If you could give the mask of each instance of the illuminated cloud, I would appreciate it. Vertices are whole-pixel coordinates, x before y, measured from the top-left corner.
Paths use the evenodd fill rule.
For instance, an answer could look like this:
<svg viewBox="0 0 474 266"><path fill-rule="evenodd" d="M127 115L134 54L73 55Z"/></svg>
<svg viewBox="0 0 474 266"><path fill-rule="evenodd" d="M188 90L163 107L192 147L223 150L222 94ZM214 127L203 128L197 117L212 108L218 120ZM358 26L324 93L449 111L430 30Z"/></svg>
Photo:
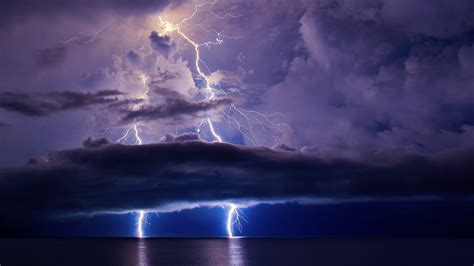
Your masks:
<svg viewBox="0 0 474 266"><path fill-rule="evenodd" d="M35 212L46 215L70 212L120 211L167 206L184 202L189 206L226 200L264 202L282 202L293 198L326 196L331 199L379 198L434 195L440 197L473 195L470 162L474 140L474 93L473 2L469 0L448 1L354 0L315 1L251 0L219 1L212 9L215 14L239 14L231 18L219 19L209 13L199 15L195 22L203 23L184 30L198 42L210 40L204 27L225 30L225 34L238 37L224 40L224 46L202 46L202 67L211 82L221 84L216 99L209 100L203 87L203 76L196 73L194 48L179 35L159 36L157 15L162 14L174 22L192 12L194 1L143 0L54 1L19 0L0 2L0 34L1 42L0 101L0 119L12 125L0 131L0 148L7 156L0 156L0 165L18 164L35 155L59 148L70 148L30 160L30 166L0 169L0 210L8 217L23 217ZM272 147L267 148L205 143L196 133L170 135L169 132L196 132L199 121L206 130L208 113L224 141ZM164 142L137 147L114 144L105 135L116 141L130 127L142 130L144 143L160 140ZM269 123L256 125L248 121L265 120L269 116L241 117L236 125L227 115L238 112L236 108L219 112L235 104L253 112L276 114ZM104 29L92 42L63 42L80 32L94 32ZM271 134L261 129L280 122L292 126L288 133ZM83 141L84 149L71 149L92 133L96 137ZM99 113L90 106L102 106ZM64 110L82 110L80 114ZM259 141L249 140L244 133ZM37 91L44 88L54 92Z"/></svg>
<svg viewBox="0 0 474 266"><path fill-rule="evenodd" d="M308 1L306 10L300 19L301 44L304 52L293 57L282 82L274 83L261 99L264 103L261 108L268 111L278 110L286 115L294 129L293 134L282 141L294 147L312 149L320 156L356 158L371 155L375 157L391 152L412 153L432 153L455 147L472 147L472 127L474 123L474 114L471 107L474 101L473 72L469 71L473 62L472 51L472 32L474 22L468 14L474 7L471 1L460 1L452 5L447 1L404 1L376 0L372 1Z"/></svg>

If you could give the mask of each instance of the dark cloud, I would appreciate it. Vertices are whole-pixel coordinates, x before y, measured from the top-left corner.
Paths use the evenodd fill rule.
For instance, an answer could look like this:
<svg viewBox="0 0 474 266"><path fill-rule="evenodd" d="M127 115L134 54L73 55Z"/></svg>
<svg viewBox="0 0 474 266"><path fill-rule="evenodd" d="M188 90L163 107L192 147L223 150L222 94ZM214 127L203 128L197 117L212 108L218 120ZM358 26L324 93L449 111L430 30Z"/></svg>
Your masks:
<svg viewBox="0 0 474 266"><path fill-rule="evenodd" d="M296 149L290 147L284 144L277 144L273 146L272 149L277 150L283 151L292 152L296 151Z"/></svg>
<svg viewBox="0 0 474 266"><path fill-rule="evenodd" d="M86 148L97 148L108 144L112 144L113 142L105 138L99 138L97 139L90 137L83 142L83 146Z"/></svg>
<svg viewBox="0 0 474 266"><path fill-rule="evenodd" d="M133 99L127 99L119 100L108 105L107 106L108 109L118 109L143 103L144 101L144 99L140 98L135 98Z"/></svg>
<svg viewBox="0 0 474 266"><path fill-rule="evenodd" d="M230 36L243 36L202 51L213 72L219 69L235 73L249 89L241 88L242 97L258 110L269 114L280 112L293 129L286 142L271 149L204 143L194 133L181 136L165 135L164 143L139 146L116 145L105 139L89 139L84 142L85 148L57 152L31 160L28 166L0 170L0 211L8 217L36 212L87 212L97 210L117 210L153 207L167 202L233 199L267 199L288 197L317 196L343 197L366 196L381 197L423 195L457 196L473 194L472 167L474 135L474 31L473 0L386 0L256 1L220 1L214 12L242 14L238 19L217 20ZM59 46L40 50L79 30L94 31L108 15L157 12L171 1L149 0L68 0L20 0L0 2L0 27L11 27L11 31L4 31L6 44L3 50L2 87L38 87L36 83L62 88L84 72L81 85L89 87L127 88L130 92L150 90L151 103L164 104L130 108L144 102L139 99L117 100L118 91L103 91L95 93L58 92L52 93L0 92L0 108L31 116L43 116L62 111L104 103L114 112L121 109L124 123L195 116L231 103L227 99L192 103L198 90L189 70L188 51L183 47L184 58L169 60L156 54L168 55L173 48L172 40L152 32L148 37L156 53L147 56L129 48L138 47L125 41L139 38L124 38L113 30L125 27L125 35L144 29L121 22L102 34L99 42L69 52ZM79 142L78 132L73 138L71 131L51 138L51 127L23 125L22 129L36 128L34 145L21 145L35 154L42 142L47 143L41 150L63 143ZM70 66L60 73L27 76L32 60L42 67L59 66L67 55ZM58 20L50 15L81 21L91 18L90 23L56 25ZM115 54L131 51L123 57L113 57L113 67L103 67L110 63L105 51ZM36 30L55 26L47 40ZM397 159L386 159L384 154L416 154ZM148 73L148 81L138 85L136 75ZM54 120L55 127L75 122ZM26 137L22 135L11 139L22 144ZM291 147L304 147L302 154ZM362 161L367 156L378 159ZM193 33L204 39L197 29ZM80 51L93 56L86 58Z"/></svg>
<svg viewBox="0 0 474 266"><path fill-rule="evenodd" d="M0 108L13 112L16 112L28 116L46 116L55 113L67 110L79 109L90 106L118 101L117 96L123 95L122 92L115 90L103 90L93 93L86 93L69 91L41 93L9 92L0 93Z"/></svg>
<svg viewBox="0 0 474 266"><path fill-rule="evenodd" d="M474 192L474 180L473 149L461 149L429 156L409 156L389 159L377 164L358 160L336 159L331 160L310 156L297 152L284 152L261 147L249 147L220 143L208 143L200 141L189 141L129 146L101 141L107 145L94 145L83 148L53 152L29 165L15 168L0 169L0 210L4 218L13 217L59 214L81 212L133 210L144 208L157 208L164 204L182 201L193 202L231 200L273 200L303 197L331 197L336 198L369 197L381 198L429 195L443 197L456 197L471 196Z"/></svg>
<svg viewBox="0 0 474 266"><path fill-rule="evenodd" d="M173 142L195 141L201 140L199 134L195 133L184 133L186 134L178 135L178 136L171 134L167 134L162 138L162 142L168 143Z"/></svg>
<svg viewBox="0 0 474 266"><path fill-rule="evenodd" d="M8 124L0 121L0 128L5 127L9 126L8 125Z"/></svg>
<svg viewBox="0 0 474 266"><path fill-rule="evenodd" d="M149 37L149 39L151 43L153 49L158 52L167 56L170 52L174 46L171 42L171 37L169 36L160 36L156 31L152 31Z"/></svg>
<svg viewBox="0 0 474 266"><path fill-rule="evenodd" d="M122 123L127 123L135 121L147 121L163 119L174 119L178 120L184 116L196 116L200 113L215 109L231 104L231 100L226 98L208 101L192 102L178 98L170 98L166 100L165 104L155 106L149 105L140 107L138 110L123 110L124 115L121 120Z"/></svg>

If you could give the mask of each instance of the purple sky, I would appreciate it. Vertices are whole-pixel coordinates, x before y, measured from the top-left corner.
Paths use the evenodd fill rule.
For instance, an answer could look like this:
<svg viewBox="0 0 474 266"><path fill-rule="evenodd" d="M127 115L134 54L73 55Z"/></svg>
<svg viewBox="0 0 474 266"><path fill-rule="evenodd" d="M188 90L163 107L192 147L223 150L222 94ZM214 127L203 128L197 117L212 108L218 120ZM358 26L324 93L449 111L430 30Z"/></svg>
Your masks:
<svg viewBox="0 0 474 266"><path fill-rule="evenodd" d="M193 21L218 30L226 29L224 33L238 39L225 39L222 45L201 48L202 58L215 77L225 85L227 91L239 90L224 96L232 99L240 107L268 114L279 112L285 116L273 118L292 126L292 131L277 128L276 139L270 139L265 132L255 132L258 144L269 146L280 143L323 156L346 157L372 156L382 153L431 153L469 145L473 142L474 110L473 67L474 63L472 3L468 1L373 1L223 1L209 9L222 16L228 13L241 16L219 20L204 12ZM148 104L161 105L174 93L187 102L196 101L200 94L193 65L194 51L177 33L167 40L153 37L153 30L159 31L158 14L176 22L189 15L193 7L191 3L171 1L93 1L88 5L81 1L41 2L23 0L2 4L2 10L8 14L2 18L0 97L0 145L3 154L0 165L22 164L29 158L60 148L77 147L88 136L100 137L104 129L112 129L104 136L115 140L127 127L117 124L122 115L118 110L96 103L80 103L74 108L54 108L37 115L23 111L17 100L33 109L47 102L58 105L47 93L53 92L94 93L101 90L118 90L126 94L120 100L137 98L150 88ZM147 142L157 141L166 133L183 133L198 125L201 114L193 113L192 117L178 119L171 114L167 119L152 119L141 129ZM236 125L229 125L219 113L213 114L219 131L230 143L237 136ZM185 32L200 42L211 41L214 36L197 27L188 27ZM76 35L80 32L92 33L100 31L95 38ZM149 79L144 88L140 77L143 73ZM13 100L8 92L22 93ZM61 42L75 36L81 37L67 43ZM247 140L245 144L257 144Z"/></svg>
<svg viewBox="0 0 474 266"><path fill-rule="evenodd" d="M217 97L210 99L194 64L195 52L191 44L176 32L164 34L158 16L174 24L191 15L194 8L194 1L149 0L45 1L3 1L0 5L0 143L1 188L8 189L12 186L40 193L37 189L53 184L69 194L58 193L38 204L50 211L67 211L88 208L92 210L118 210L194 199L201 201L250 198L266 201L313 196L370 196L469 195L474 191L464 188L473 181L467 177L473 171L468 159L474 152L474 3L470 0L300 0L231 0L203 6L193 19L183 24L182 32L197 43L224 42L200 47L201 59L200 66L213 85ZM152 194L157 191L135 185L168 184L172 190L180 187L170 176L179 177L198 191L182 193L188 197L172 194L143 201L130 193L129 207L116 200L118 191L125 190ZM112 145L135 124L145 147ZM232 145L204 143L215 140L206 121L210 118L218 135ZM162 151L169 153L167 172L155 168ZM223 181L220 185L205 186L215 176L233 177L236 182ZM33 210L36 203L9 193L4 200L17 199ZM12 181L19 177L39 177L33 183ZM85 194L90 202L80 205L73 196ZM120 174L112 170L114 160L125 165ZM98 186L99 190L84 190L83 184ZM122 143L135 144L132 133ZM270 191L263 192L270 181L274 185ZM133 160L146 155L156 159ZM78 186L72 189L63 179Z"/></svg>

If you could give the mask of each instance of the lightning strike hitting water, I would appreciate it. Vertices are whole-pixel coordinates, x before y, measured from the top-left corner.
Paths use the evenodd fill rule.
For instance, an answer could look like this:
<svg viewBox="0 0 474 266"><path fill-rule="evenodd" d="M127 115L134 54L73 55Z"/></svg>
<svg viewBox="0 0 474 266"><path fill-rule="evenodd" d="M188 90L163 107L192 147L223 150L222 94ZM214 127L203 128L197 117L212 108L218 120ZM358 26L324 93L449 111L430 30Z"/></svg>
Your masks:
<svg viewBox="0 0 474 266"><path fill-rule="evenodd" d="M144 236L143 228L145 217L145 213L142 209L140 212L139 210L139 215L137 225L137 234L139 238L143 238Z"/></svg>
<svg viewBox="0 0 474 266"><path fill-rule="evenodd" d="M146 212L142 210L138 211L138 215L139 213L137 224L137 235L139 238L143 238L144 236L143 228L145 223L146 223ZM132 129L134 130L134 135L136 140L135 144L140 145L142 144L142 140L139 135L138 126L136 123L135 125L127 129L125 134L118 140L116 141L119 143L127 138L127 137Z"/></svg>
<svg viewBox="0 0 474 266"><path fill-rule="evenodd" d="M213 29L209 29L200 24L189 24L198 13L205 12L219 20L231 18L237 18L241 16L228 13L222 16L218 15L209 8L204 8L215 5L217 1L201 4L196 3L194 11L190 16L182 20L176 24L165 20L159 15L160 29L159 35L162 36L168 35L174 32L192 46L195 58L194 63L194 67L197 73L198 79L202 81L205 99L209 101L231 92L224 90L218 82L212 82L210 79L212 72L202 58L200 48L203 47L209 48L215 45L221 45L225 39L237 39L242 37L230 36L225 34L226 28L220 31ZM257 135L263 131L265 136L270 136L275 144L278 137L274 132L278 131L283 128L291 132L291 127L284 123L274 121L284 116L279 113L274 113L269 115L253 110L247 110L231 104L221 115L223 121L235 126L246 141L254 145L260 145ZM246 221L237 205L233 204L228 204L228 209L226 225L227 234L230 238L234 237L234 227L242 233L242 221ZM67 44L72 42L89 43L93 41L100 33L110 25L112 20L98 30L91 33L81 33L67 40L59 42L63 44ZM186 34L182 29L196 27L207 33L213 34L216 38L210 41L199 43ZM126 141L131 134L132 130L136 145L140 145L144 142L140 136L139 127L138 122L127 128L123 136L119 138L116 142L120 143ZM207 118L203 119L197 128L197 132L201 134L201 127L207 123L210 133L216 142L223 142L223 138L218 133L212 119L208 116ZM147 212L139 210L136 230L138 238L144 238L144 233L143 229L146 223ZM144 73L138 76L145 90L144 94L140 96L140 99L147 100L149 90L147 83L149 79ZM140 108L139 103L132 108ZM235 89L241 96L242 94L239 89ZM143 45L140 50L146 49ZM239 84L243 84L239 79Z"/></svg>
<svg viewBox="0 0 474 266"><path fill-rule="evenodd" d="M246 221L238 207L234 204L229 204L228 209L227 221L226 224L227 234L229 238L233 238L234 237L233 228L236 227L240 233L241 231L242 233L242 220L246 222Z"/></svg>

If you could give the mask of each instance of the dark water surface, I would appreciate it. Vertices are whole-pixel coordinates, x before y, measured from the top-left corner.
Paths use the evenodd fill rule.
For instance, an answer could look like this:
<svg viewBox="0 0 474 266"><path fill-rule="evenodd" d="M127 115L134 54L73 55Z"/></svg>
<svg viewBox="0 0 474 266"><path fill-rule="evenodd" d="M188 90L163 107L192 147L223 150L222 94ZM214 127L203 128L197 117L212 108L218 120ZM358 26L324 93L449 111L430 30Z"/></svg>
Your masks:
<svg viewBox="0 0 474 266"><path fill-rule="evenodd" d="M452 266L459 265L474 266L474 240L462 239L395 239L391 240L379 239L279 239L257 238L216 239L211 238L175 239L152 238L146 239L127 239L123 238L111 239L93 238L89 239L0 239L0 266L21 265L448 265Z"/></svg>

